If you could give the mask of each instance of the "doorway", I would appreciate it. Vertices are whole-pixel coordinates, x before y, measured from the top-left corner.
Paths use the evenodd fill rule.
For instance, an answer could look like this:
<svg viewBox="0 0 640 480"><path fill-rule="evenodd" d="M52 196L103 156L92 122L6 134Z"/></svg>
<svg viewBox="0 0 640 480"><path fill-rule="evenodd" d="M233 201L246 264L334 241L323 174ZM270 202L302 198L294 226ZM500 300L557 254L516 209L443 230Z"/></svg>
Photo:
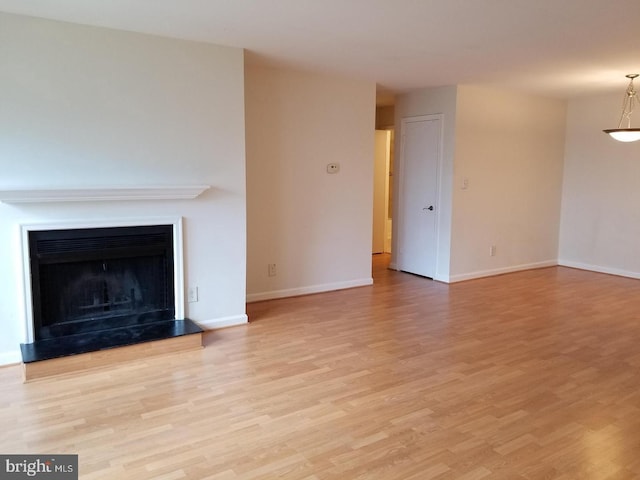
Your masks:
<svg viewBox="0 0 640 480"><path fill-rule="evenodd" d="M374 182L373 217L372 254L391 253L392 209L392 184L391 180L393 157L393 129L376 129L375 134Z"/></svg>

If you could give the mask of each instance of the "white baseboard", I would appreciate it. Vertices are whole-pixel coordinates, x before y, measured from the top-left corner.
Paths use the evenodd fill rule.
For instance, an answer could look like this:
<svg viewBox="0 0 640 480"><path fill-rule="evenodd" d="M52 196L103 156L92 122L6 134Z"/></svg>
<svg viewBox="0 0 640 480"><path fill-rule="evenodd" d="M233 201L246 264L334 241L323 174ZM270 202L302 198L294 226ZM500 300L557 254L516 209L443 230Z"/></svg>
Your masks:
<svg viewBox="0 0 640 480"><path fill-rule="evenodd" d="M201 321L196 321L195 323L205 330L211 330L226 327L240 325L248 323L248 317L245 313L241 315L237 315Z"/></svg>
<svg viewBox="0 0 640 480"><path fill-rule="evenodd" d="M636 279L640 279L640 272L633 272L619 269L615 268L605 267L596 265L588 264L566 260L559 260L558 263L561 266L596 272L632 278Z"/></svg>
<svg viewBox="0 0 640 480"><path fill-rule="evenodd" d="M264 292L246 295L246 300L248 303L266 300L304 295L358 287L372 285L374 280L371 278L362 279L349 281L315 285L310 286Z"/></svg>
<svg viewBox="0 0 640 480"><path fill-rule="evenodd" d="M22 355L20 350L11 350L13 351L0 352L0 366L5 366L9 365L22 363Z"/></svg>
<svg viewBox="0 0 640 480"><path fill-rule="evenodd" d="M434 281L442 282L443 283L451 283L451 280L449 276L439 275L441 274L436 273L436 274L433 278Z"/></svg>
<svg viewBox="0 0 640 480"><path fill-rule="evenodd" d="M449 278L449 283L453 283L468 280L474 279L521 271L554 266L558 265L558 260L549 260L547 261L538 262L527 264L523 264L512 266L488 270L478 271L464 274L452 275Z"/></svg>

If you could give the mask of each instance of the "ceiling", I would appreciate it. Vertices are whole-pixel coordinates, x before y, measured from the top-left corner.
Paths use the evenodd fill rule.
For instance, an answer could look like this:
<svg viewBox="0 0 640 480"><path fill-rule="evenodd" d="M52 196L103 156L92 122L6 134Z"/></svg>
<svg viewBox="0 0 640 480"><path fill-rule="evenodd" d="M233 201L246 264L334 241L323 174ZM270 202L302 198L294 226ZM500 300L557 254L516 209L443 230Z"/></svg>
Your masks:
<svg viewBox="0 0 640 480"><path fill-rule="evenodd" d="M251 62L346 76L376 82L380 96L424 87L465 83L485 84L545 95L566 98L618 89L622 95L627 83L624 74L640 72L638 37L640 26L640 0L255 0L0 0L0 11L206 42L247 49L247 60Z"/></svg>

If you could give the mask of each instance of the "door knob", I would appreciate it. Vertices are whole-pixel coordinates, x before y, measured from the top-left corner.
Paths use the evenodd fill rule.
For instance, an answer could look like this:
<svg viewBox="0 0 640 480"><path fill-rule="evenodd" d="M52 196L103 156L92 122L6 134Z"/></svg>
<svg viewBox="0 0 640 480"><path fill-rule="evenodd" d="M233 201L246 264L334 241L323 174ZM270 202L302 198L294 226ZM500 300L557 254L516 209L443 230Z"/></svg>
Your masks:
<svg viewBox="0 0 640 480"><path fill-rule="evenodd" d="M424 207L423 210L426 210L433 211L434 209L433 205L432 205L428 207Z"/></svg>

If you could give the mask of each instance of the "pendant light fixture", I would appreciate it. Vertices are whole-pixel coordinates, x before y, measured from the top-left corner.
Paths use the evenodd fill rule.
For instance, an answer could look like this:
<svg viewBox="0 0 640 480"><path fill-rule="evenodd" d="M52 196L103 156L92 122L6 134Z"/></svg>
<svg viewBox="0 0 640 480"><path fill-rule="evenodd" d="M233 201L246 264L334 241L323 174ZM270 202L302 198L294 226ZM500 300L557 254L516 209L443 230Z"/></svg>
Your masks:
<svg viewBox="0 0 640 480"><path fill-rule="evenodd" d="M617 128L604 130L604 132L608 134L617 141L626 142L631 142L640 140L640 128L631 128L631 115L637 101L636 92L634 88L633 81L640 74L629 74L625 77L630 79L623 101L621 117ZM624 123L627 127L622 127Z"/></svg>

